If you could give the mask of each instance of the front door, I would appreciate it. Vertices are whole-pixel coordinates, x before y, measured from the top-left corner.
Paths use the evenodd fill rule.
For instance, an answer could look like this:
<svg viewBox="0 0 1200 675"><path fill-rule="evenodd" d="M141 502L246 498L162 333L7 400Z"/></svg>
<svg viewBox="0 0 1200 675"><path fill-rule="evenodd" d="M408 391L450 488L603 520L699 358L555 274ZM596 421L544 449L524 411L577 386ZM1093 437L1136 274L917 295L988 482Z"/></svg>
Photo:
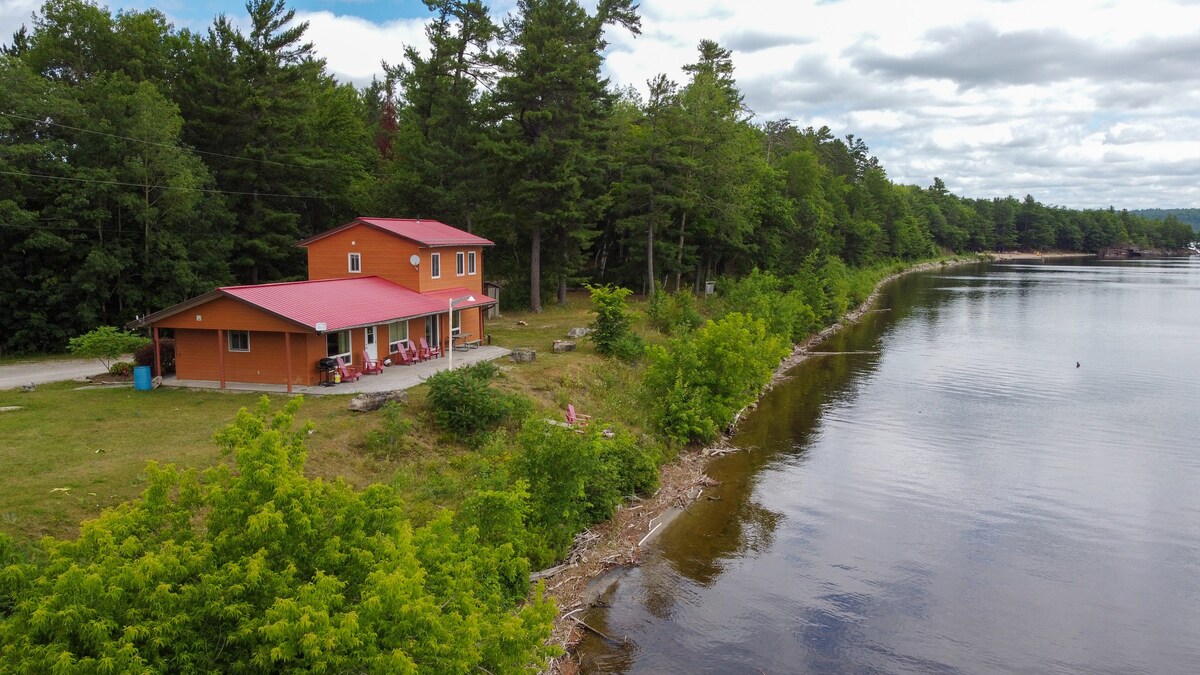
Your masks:
<svg viewBox="0 0 1200 675"><path fill-rule="evenodd" d="M370 326L365 328L365 348L369 359L374 360L378 359L376 339L376 327Z"/></svg>
<svg viewBox="0 0 1200 675"><path fill-rule="evenodd" d="M439 339L440 333L439 327L440 321L440 317L436 316L428 316L425 322L425 334L426 340L431 348L436 348L440 343Z"/></svg>

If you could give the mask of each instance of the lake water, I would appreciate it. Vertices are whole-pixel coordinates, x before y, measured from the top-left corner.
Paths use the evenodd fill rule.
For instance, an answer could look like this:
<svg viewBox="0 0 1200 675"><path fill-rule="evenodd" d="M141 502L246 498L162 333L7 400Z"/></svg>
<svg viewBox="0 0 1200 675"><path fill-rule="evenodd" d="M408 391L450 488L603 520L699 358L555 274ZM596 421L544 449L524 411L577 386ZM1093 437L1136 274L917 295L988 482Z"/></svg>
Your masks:
<svg viewBox="0 0 1200 675"><path fill-rule="evenodd" d="M1163 261L967 265L904 278L887 289L877 311L816 349L870 353L812 357L792 371L794 379L770 393L733 441L748 451L717 460L709 472L721 482L668 528L642 566L619 577L584 619L621 643L589 636L581 649L585 672L670 673L1200 673L1200 258Z"/></svg>

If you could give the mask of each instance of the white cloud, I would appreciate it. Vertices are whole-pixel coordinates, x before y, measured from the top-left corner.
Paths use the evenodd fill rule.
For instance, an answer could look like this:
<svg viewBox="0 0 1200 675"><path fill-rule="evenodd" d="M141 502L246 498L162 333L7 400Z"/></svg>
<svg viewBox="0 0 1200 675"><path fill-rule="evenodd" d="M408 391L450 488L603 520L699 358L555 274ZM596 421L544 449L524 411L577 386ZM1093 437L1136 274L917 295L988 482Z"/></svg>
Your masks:
<svg viewBox="0 0 1200 675"><path fill-rule="evenodd" d="M31 29L31 15L40 8L43 3L42 0L0 0L0 44L6 45L10 44L12 35L20 26L25 25Z"/></svg>
<svg viewBox="0 0 1200 675"><path fill-rule="evenodd" d="M749 0L695 4L678 0L643 0L643 34L611 56L605 68L615 84L639 86L660 71L682 81L681 65L694 60L697 41L708 37L734 49L735 74L751 108L763 119L791 118L800 126L828 125L837 134L853 133L865 139L895 181L928 185L938 175L961 194L978 197L1032 194L1042 202L1075 207L1181 205L1200 204L1200 165L1188 167L1188 157L1198 157L1200 71L1193 67L1200 49L1200 4L1165 0L1077 2L950 0L916 3L886 3L870 0L822 3Z"/></svg>
<svg viewBox="0 0 1200 675"><path fill-rule="evenodd" d="M928 186L937 175L959 194L976 197L1032 194L1042 202L1075 207L1200 206L1200 68L1200 3L1189 0L1008 0L933 0L917 3L847 0L836 2L749 0L641 0L642 34L634 39L622 28L609 28L605 73L615 86L645 90L645 81L661 73L684 83L683 65L695 60L698 41L711 38L732 49L736 76L750 108L763 120L788 117L801 127L828 125L837 135L852 133L866 141L895 181ZM400 63L405 43L425 50L424 20L400 20L381 24L328 12L297 13L311 24L307 35L338 78L364 84L381 72L380 61ZM40 4L40 0L0 0L0 42ZM492 2L498 19L514 8L513 0ZM338 11L354 12L354 4L343 4Z"/></svg>
<svg viewBox="0 0 1200 675"><path fill-rule="evenodd" d="M370 82L373 76L382 75L381 61L394 65L402 63L405 46L413 46L423 52L429 45L424 33L426 21L422 19L400 19L380 25L358 17L338 15L326 11L316 12L296 12L295 21L306 21L310 24L305 37L314 44L317 53L326 59L328 70L341 80L353 82L361 86Z"/></svg>

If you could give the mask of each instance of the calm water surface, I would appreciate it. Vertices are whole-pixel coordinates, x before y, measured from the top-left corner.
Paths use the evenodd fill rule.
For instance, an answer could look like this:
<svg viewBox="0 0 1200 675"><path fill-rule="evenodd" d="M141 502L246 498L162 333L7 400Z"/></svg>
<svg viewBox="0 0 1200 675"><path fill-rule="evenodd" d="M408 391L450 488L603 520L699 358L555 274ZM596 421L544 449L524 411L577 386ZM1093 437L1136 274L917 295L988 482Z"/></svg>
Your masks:
<svg viewBox="0 0 1200 675"><path fill-rule="evenodd" d="M721 482L666 531L644 565L618 578L586 621L624 644L589 638L582 649L585 671L643 673L982 673L1200 673L1200 259L1127 263L997 264L910 276L890 287L877 312L819 349L875 353L813 357L793 371L794 380L772 392L734 440L751 451L719 460L711 471Z"/></svg>

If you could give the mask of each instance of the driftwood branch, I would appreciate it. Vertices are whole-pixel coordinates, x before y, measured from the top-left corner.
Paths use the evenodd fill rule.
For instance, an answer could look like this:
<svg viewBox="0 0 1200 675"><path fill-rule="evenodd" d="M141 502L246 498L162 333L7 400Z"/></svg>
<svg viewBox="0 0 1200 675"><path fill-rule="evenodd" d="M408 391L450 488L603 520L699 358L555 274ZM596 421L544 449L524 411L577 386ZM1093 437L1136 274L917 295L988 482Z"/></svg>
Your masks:
<svg viewBox="0 0 1200 675"><path fill-rule="evenodd" d="M617 640L593 627L580 619L571 616L571 620L580 626L594 633L614 645L620 645L626 642L623 640Z"/></svg>

